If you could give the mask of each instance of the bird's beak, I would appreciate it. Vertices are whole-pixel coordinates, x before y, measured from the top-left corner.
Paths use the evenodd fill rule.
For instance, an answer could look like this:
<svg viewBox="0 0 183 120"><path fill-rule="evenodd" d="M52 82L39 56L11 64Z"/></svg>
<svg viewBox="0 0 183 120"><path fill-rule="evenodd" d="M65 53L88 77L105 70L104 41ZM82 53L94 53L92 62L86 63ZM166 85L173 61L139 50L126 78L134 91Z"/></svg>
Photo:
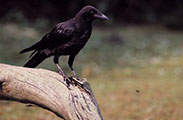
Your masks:
<svg viewBox="0 0 183 120"><path fill-rule="evenodd" d="M95 14L94 17L97 19L105 20L109 20L109 18L105 15L101 13L97 13L99 14Z"/></svg>

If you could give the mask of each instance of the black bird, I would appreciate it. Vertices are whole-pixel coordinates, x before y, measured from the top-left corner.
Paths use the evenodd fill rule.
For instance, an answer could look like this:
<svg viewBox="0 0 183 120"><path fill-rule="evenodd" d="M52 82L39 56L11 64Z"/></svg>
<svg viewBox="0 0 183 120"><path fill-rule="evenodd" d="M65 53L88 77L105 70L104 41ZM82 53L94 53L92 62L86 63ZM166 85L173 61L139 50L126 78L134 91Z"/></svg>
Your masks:
<svg viewBox="0 0 183 120"><path fill-rule="evenodd" d="M51 56L55 56L53 60L59 70L59 72L64 78L68 78L65 74L61 68L59 64L59 57L63 55L69 55L69 58L68 63L75 77L76 76L77 76L73 68L73 62L75 57L79 52L85 45L90 37L92 30L92 22L97 19L106 20L108 20L108 17L107 17L94 7L89 5L80 10L74 17L64 22L58 24L48 33L38 42L31 46L21 51L20 54L31 51L33 51L33 52L30 57L32 58L23 66L33 68L40 64L42 61Z"/></svg>

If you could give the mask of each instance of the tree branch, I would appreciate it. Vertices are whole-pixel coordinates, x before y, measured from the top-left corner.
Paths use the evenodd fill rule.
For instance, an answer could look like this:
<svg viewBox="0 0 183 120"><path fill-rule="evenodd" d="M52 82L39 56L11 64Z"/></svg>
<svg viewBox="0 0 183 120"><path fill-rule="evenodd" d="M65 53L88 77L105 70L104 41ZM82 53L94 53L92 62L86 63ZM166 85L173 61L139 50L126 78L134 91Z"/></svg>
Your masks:
<svg viewBox="0 0 183 120"><path fill-rule="evenodd" d="M92 92L90 86L87 82L85 82L83 87L73 84L69 84L69 85L64 81L62 76L55 72L49 71L50 70L38 69L34 69L14 66L2 64L0 64L0 100L6 100L17 101L23 103L27 103L34 104L38 106L48 110L54 113L61 118L65 119L66 120L101 120L103 119L96 101Z"/></svg>

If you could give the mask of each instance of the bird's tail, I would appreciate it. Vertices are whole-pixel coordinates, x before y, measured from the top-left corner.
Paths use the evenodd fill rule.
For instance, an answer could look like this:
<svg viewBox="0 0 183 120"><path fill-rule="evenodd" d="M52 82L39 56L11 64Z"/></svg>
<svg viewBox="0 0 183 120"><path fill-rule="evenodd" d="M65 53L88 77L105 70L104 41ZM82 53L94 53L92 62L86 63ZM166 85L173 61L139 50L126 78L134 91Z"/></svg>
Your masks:
<svg viewBox="0 0 183 120"><path fill-rule="evenodd" d="M20 52L20 54L31 51L31 50L35 50L35 45L32 46L24 49Z"/></svg>
<svg viewBox="0 0 183 120"><path fill-rule="evenodd" d="M50 57L43 52L40 52L40 51L36 53L24 66L25 67L33 68L40 64L40 63L48 57Z"/></svg>

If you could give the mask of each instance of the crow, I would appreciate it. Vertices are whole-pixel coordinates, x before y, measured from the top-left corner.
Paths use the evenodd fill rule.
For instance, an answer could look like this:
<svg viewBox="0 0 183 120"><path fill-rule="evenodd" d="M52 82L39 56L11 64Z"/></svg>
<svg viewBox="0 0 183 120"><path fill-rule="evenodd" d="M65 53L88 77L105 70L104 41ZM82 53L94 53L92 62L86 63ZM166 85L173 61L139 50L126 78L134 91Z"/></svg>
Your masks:
<svg viewBox="0 0 183 120"><path fill-rule="evenodd" d="M62 22L58 24L38 42L31 46L21 51L20 54L31 51L33 51L31 55L30 54L31 59L23 66L25 67L34 68L47 58L51 56L55 56L53 60L58 69L60 74L65 78L68 78L64 72L59 64L59 57L65 55L69 55L69 57L68 64L73 73L75 77L78 77L75 72L73 68L73 64L75 57L79 52L85 45L90 37L90 36L92 32L92 22L97 19L106 20L108 20L108 17L106 16L97 9L95 7L88 5L83 8L72 18L64 22Z"/></svg>

